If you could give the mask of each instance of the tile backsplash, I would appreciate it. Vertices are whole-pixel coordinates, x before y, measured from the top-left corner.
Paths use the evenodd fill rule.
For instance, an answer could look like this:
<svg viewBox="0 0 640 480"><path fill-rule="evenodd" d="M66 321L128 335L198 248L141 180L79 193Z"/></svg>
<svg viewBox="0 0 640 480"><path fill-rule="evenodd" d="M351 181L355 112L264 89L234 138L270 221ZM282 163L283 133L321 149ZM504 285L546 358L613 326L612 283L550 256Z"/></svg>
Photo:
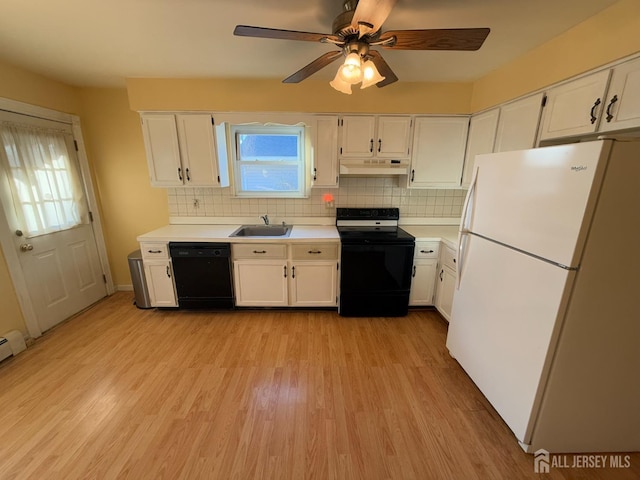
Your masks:
<svg viewBox="0 0 640 480"><path fill-rule="evenodd" d="M232 197L230 188L167 188L169 212L170 216L200 216L204 217L245 216L268 214L280 217L292 216L323 217L335 217L335 207L399 207L401 217L460 217L466 193L465 189L410 189L397 186L397 179L389 177L341 178L339 188L314 188L308 198L298 199L250 199ZM324 193L331 193L334 198L334 207L327 207L323 200Z"/></svg>

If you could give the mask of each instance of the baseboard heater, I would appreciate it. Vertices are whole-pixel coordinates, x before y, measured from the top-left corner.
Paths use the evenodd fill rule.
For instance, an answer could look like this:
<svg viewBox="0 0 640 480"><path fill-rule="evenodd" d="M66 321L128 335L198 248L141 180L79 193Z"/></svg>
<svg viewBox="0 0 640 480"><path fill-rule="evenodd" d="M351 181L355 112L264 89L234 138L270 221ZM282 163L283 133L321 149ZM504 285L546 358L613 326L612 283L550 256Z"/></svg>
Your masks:
<svg viewBox="0 0 640 480"><path fill-rule="evenodd" d="M0 361L1 361L13 355L16 355L26 349L26 345L22 333L16 330L14 330L4 334L3 336L0 336Z"/></svg>

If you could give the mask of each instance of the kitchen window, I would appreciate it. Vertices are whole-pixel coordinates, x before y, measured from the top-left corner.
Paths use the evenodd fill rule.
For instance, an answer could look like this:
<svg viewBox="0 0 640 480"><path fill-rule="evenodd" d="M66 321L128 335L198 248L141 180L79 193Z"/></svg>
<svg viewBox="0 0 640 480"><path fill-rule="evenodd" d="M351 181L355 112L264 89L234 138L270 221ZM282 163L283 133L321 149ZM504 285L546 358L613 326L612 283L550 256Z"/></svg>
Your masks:
<svg viewBox="0 0 640 480"><path fill-rule="evenodd" d="M233 125L231 129L231 137L234 143L233 153L234 157L233 165L235 192L237 196L246 197L306 197L305 154L305 127L301 125L291 126L249 125Z"/></svg>

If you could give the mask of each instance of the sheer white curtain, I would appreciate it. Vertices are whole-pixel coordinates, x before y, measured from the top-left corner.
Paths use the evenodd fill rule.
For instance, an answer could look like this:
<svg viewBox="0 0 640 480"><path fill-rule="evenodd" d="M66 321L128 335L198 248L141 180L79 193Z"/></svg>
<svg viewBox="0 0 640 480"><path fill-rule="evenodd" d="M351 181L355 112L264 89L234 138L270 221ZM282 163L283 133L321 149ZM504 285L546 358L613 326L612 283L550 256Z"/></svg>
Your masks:
<svg viewBox="0 0 640 480"><path fill-rule="evenodd" d="M8 188L17 222L28 238L71 228L87 221L88 214L80 170L74 156L70 155L68 145L71 135L64 131L10 122L0 122L0 167L5 177L5 184Z"/></svg>

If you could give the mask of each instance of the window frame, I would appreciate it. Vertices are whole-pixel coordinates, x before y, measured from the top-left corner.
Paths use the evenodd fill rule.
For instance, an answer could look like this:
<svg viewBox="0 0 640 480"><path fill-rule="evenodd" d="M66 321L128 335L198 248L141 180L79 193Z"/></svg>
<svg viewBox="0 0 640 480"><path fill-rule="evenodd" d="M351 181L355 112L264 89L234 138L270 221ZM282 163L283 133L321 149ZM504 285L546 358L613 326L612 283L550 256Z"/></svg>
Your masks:
<svg viewBox="0 0 640 480"><path fill-rule="evenodd" d="M308 127L301 123L292 125L248 124L230 124L229 129L229 140L231 144L232 168L234 191L234 196L242 198L307 198L309 194L309 183L310 159L309 150L311 146ZM298 137L298 158L294 161L288 162L280 160L269 161L265 160L241 160L240 155L240 146L238 140L239 136L245 134L281 134L294 135ZM260 162L266 166L270 165L297 164L298 189L294 191L245 190L242 186L242 174L241 169L242 165L254 164Z"/></svg>

